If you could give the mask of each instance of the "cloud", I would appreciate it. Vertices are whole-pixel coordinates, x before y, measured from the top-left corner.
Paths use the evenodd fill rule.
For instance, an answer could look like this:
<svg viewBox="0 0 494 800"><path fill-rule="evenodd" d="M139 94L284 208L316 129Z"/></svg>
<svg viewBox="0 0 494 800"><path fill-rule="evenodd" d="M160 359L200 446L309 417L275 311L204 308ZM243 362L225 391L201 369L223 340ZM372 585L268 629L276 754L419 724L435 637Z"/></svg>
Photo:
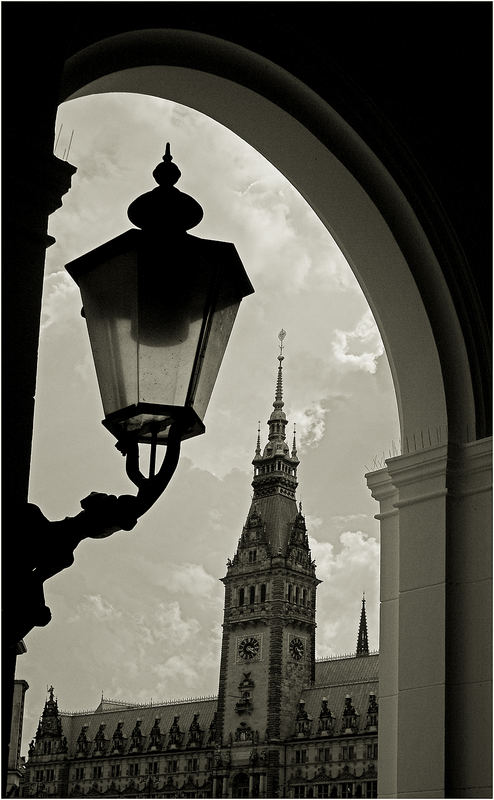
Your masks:
<svg viewBox="0 0 494 800"><path fill-rule="evenodd" d="M198 596L202 596L205 600L209 599L211 593L216 591L218 580L208 573L201 564L184 563L179 565L169 565L169 571L166 580L167 587L169 591L174 593L178 592Z"/></svg>
<svg viewBox="0 0 494 800"><path fill-rule="evenodd" d="M182 616L180 604L177 600L167 603L160 602L154 610L153 616L155 625L154 632L155 639L173 642L176 646L181 646L198 634L201 626L198 620L194 618L184 619Z"/></svg>
<svg viewBox="0 0 494 800"><path fill-rule="evenodd" d="M154 664L152 668L152 672L158 679L156 686L157 693L163 695L168 695L170 686L178 681L183 689L182 693L176 695L178 699L183 698L191 689L192 691L198 686L198 673L194 663L196 658L192 659L186 656L177 654L168 658L162 663Z"/></svg>
<svg viewBox="0 0 494 800"><path fill-rule="evenodd" d="M360 531L344 531L339 538L340 546L338 550L332 543L319 541L310 535L309 539L312 555L316 562L316 575L323 582L318 591L318 604L327 611L318 615L317 644L318 657L341 654L343 652L354 652L357 638L360 610L363 592L365 592L367 604L367 613L370 648L375 650L378 640L379 556L379 545L376 539Z"/></svg>
<svg viewBox="0 0 494 800"><path fill-rule="evenodd" d="M111 619L118 619L122 617L122 612L118 610L100 594L94 595L86 595L79 607L79 614L90 614L100 621L108 621Z"/></svg>
<svg viewBox="0 0 494 800"><path fill-rule="evenodd" d="M306 449L317 445L323 437L325 432L325 421L328 410L323 399L318 401L313 401L310 406L301 411L293 411L291 417L296 424L296 433L297 446L299 445L302 452Z"/></svg>
<svg viewBox="0 0 494 800"><path fill-rule="evenodd" d="M375 374L377 367L377 359L384 354L384 347L378 330L370 310L368 310L359 321L353 330L347 331L335 329L332 347L334 355L338 362L352 369L361 370ZM358 350L363 352L350 352L351 349Z"/></svg>
<svg viewBox="0 0 494 800"><path fill-rule="evenodd" d="M363 520L368 518L368 514L362 513L355 513L357 514L340 515L336 515L331 518L334 523L339 526L346 526L352 522L358 521L360 522Z"/></svg>
<svg viewBox="0 0 494 800"><path fill-rule="evenodd" d="M79 289L67 272L61 270L48 275L45 280L40 330L41 334L55 324L71 324L80 317L81 301Z"/></svg>

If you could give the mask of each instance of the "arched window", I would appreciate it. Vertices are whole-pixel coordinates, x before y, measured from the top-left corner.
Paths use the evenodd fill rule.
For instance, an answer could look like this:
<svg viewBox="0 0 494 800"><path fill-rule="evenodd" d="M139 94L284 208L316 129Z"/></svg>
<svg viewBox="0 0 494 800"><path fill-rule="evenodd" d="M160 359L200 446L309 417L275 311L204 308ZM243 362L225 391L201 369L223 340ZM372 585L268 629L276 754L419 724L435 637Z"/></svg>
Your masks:
<svg viewBox="0 0 494 800"><path fill-rule="evenodd" d="M251 586L250 588L249 597L249 602L250 604L254 604L255 602L255 586Z"/></svg>
<svg viewBox="0 0 494 800"><path fill-rule="evenodd" d="M245 592L243 587L239 589L239 605L241 606L244 604L245 600Z"/></svg>
<svg viewBox="0 0 494 800"><path fill-rule="evenodd" d="M245 798L249 797L249 776L245 772L237 773L232 782L232 798Z"/></svg>
<svg viewBox="0 0 494 800"><path fill-rule="evenodd" d="M266 584L261 584L260 591L260 602L263 603L266 601Z"/></svg>

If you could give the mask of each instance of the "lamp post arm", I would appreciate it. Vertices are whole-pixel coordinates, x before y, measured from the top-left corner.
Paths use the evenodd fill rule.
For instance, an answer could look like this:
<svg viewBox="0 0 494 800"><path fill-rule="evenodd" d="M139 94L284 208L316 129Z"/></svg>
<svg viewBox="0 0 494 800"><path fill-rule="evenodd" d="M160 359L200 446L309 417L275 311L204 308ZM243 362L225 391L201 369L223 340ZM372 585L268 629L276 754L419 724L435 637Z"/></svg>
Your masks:
<svg viewBox="0 0 494 800"><path fill-rule="evenodd" d="M15 611L4 615L5 640L14 645L24 637L33 627L46 625L51 620L51 613L45 602L43 586L44 581L72 565L76 547L86 538L98 539L107 537L120 530L132 530L140 517L155 503L167 486L177 466L180 453L181 430L175 423L170 430L165 457L157 475L146 478L138 470L137 444L128 448L127 465L138 488L137 496L129 495L118 496L92 492L81 501L82 511L75 516L58 521L49 521L35 504L27 504L19 530L23 532L14 545L14 567L17 576L13 583L16 587Z"/></svg>
<svg viewBox="0 0 494 800"><path fill-rule="evenodd" d="M182 431L179 425L175 421L172 425L168 434L166 453L159 471L154 475L140 481L137 496L137 515L140 516L146 512L156 501L164 491L174 473L178 463L180 454L181 436Z"/></svg>

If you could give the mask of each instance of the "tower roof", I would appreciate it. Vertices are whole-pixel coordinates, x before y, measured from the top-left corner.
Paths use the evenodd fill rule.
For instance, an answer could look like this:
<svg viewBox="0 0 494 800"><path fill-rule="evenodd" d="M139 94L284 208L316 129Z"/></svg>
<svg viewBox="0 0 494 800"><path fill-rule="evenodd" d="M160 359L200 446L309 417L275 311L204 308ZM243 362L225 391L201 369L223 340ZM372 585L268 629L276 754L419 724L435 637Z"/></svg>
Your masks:
<svg viewBox="0 0 494 800"><path fill-rule="evenodd" d="M300 533L300 517L303 521L301 513L297 508L295 497L297 482L297 468L299 464L294 431L292 448L291 452L286 440L286 426L288 422L284 411L283 390L283 349L286 332L282 329L278 335L279 347L278 364L273 409L267 423L269 427L268 440L263 450L261 444L260 422L258 430L255 454L252 462L254 469L252 504L248 514L246 527L250 530L254 525L262 529L262 539L272 556L287 556L295 544L305 552L307 564L312 563L305 529ZM299 534L294 534L295 528Z"/></svg>

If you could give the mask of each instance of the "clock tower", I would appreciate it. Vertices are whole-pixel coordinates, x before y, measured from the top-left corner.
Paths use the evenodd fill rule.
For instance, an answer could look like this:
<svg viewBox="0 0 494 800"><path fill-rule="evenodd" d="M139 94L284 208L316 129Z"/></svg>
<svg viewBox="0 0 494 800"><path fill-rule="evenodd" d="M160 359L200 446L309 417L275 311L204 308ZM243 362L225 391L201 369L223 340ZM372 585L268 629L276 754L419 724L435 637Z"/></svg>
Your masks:
<svg viewBox="0 0 494 800"><path fill-rule="evenodd" d="M275 796L279 769L279 750L275 745L293 734L301 691L314 680L315 662L315 608L317 580L309 546L307 532L301 504L297 508L296 497L298 459L294 432L291 451L286 441L287 418L283 408L283 341L286 334L283 330L279 333L280 353L273 410L268 421L268 440L262 451L259 431L254 459L253 498L235 555L227 564L227 575L222 579L225 586L225 604L217 718L218 745L230 747L231 766L239 765L254 752L261 751L266 764L267 796Z"/></svg>

